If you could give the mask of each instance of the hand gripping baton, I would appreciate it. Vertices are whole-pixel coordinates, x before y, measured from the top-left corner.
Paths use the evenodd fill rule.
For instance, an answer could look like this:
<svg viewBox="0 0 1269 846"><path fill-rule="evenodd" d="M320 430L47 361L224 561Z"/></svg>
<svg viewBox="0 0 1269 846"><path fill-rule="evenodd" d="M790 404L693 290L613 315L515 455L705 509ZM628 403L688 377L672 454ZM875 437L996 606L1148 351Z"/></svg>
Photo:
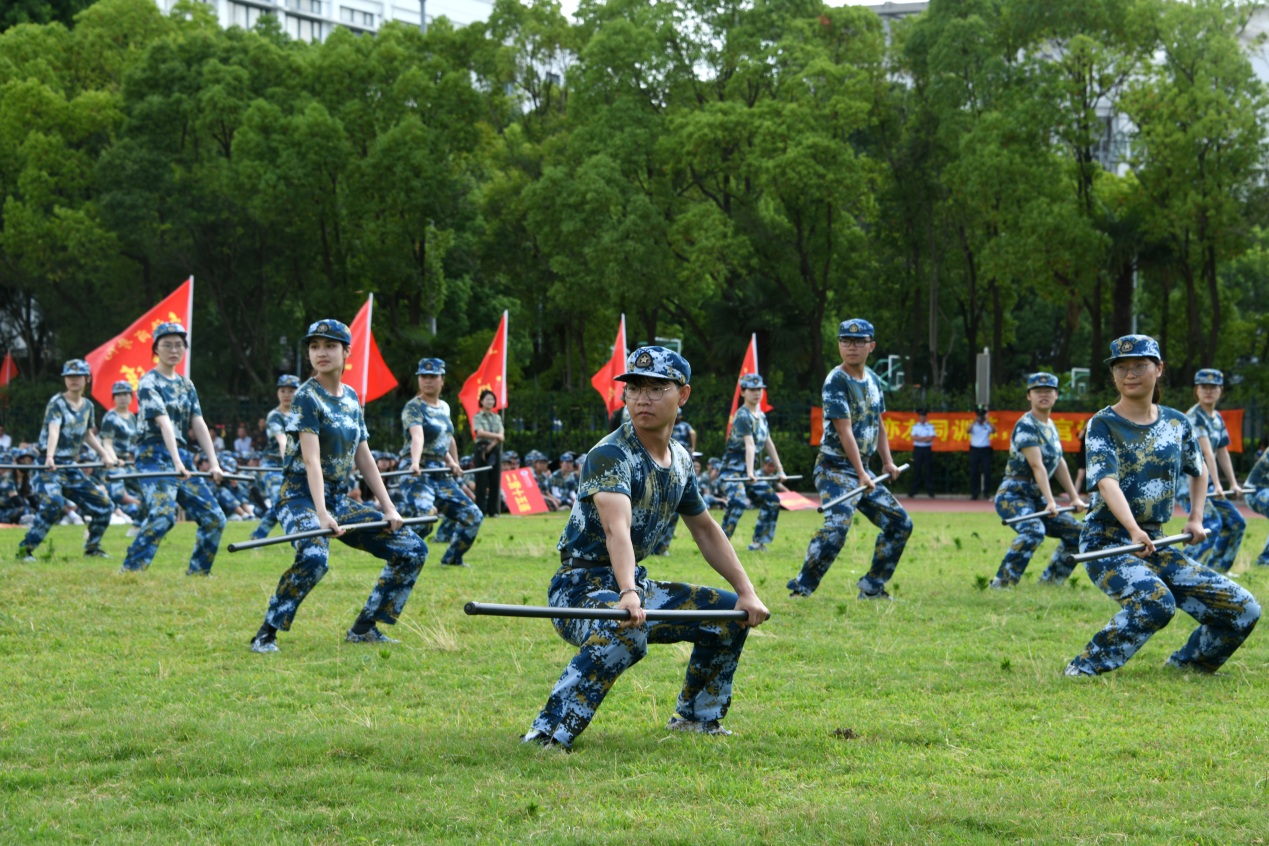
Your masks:
<svg viewBox="0 0 1269 846"><path fill-rule="evenodd" d="M335 535L334 531L328 528L300 532L274 537L264 538L229 544L226 549L231 553L303 539ZM357 530L386 528L390 525L388 520L381 520L342 525L341 528L350 531ZM434 516L408 518L403 520L403 525L407 526L437 522L438 517Z"/></svg>
<svg viewBox="0 0 1269 846"><path fill-rule="evenodd" d="M802 475L790 475L782 478L778 476L756 476L754 482L768 482L772 481L779 482L797 480L803 479ZM740 482L749 482L748 477L728 477L720 480L725 483Z"/></svg>
<svg viewBox="0 0 1269 846"><path fill-rule="evenodd" d="M621 608L594 608L531 606L469 602L464 605L464 612L469 615L484 615L518 617L568 619L629 620L629 611ZM743 610L666 610L655 609L646 611L646 620L651 621L706 622L730 620L743 621L748 619L748 613Z"/></svg>
<svg viewBox="0 0 1269 846"><path fill-rule="evenodd" d="M1010 518L1002 520L1002 525L1013 525L1033 519L1039 519L1047 516L1051 516L1047 510L1043 510L1029 514ZM1074 511L1074 506L1065 506L1057 509L1056 514L1068 513Z"/></svg>
<svg viewBox="0 0 1269 846"><path fill-rule="evenodd" d="M859 494L867 489L865 485L860 485L837 498L822 505L817 508L817 512L822 513L835 506ZM890 473L884 473L871 479L875 485L886 481L890 479ZM901 472L909 468L910 464L906 463L896 468Z"/></svg>
<svg viewBox="0 0 1269 846"><path fill-rule="evenodd" d="M106 477L107 481L119 481L131 479L165 478L179 476L174 470L165 470L163 471L151 471L122 474L113 474ZM257 481L256 477L239 474L222 473L222 479L253 483ZM204 471L191 471L188 475L192 478L212 478L212 473Z"/></svg>
<svg viewBox="0 0 1269 846"><path fill-rule="evenodd" d="M1136 543L1103 549L1086 553L1082 553L1072 556L1073 562L1080 563L1125 554L1135 553L1144 549L1144 544ZM1183 543L1189 543L1192 539L1192 535L1187 532L1177 535L1164 537L1153 541L1154 546L1158 548Z"/></svg>

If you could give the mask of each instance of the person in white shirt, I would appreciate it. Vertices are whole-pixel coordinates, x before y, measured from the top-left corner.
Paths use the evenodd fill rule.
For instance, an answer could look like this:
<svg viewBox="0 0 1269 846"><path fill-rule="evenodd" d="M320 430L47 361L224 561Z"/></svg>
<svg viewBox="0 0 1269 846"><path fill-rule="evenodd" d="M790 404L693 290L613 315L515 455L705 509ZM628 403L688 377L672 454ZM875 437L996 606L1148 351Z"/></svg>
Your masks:
<svg viewBox="0 0 1269 846"><path fill-rule="evenodd" d="M969 426L970 440L970 448L969 467L971 500L980 499L980 493L988 497L993 488L991 474L992 453L991 438L995 431L995 427L987 418L988 408L981 404L976 410L976 420Z"/></svg>
<svg viewBox="0 0 1269 846"><path fill-rule="evenodd" d="M920 408L917 412L917 422L912 426L911 436L913 443L913 479L908 497L915 498L923 482L928 496L934 498L932 465L933 445L936 435L935 427L928 421L928 409Z"/></svg>

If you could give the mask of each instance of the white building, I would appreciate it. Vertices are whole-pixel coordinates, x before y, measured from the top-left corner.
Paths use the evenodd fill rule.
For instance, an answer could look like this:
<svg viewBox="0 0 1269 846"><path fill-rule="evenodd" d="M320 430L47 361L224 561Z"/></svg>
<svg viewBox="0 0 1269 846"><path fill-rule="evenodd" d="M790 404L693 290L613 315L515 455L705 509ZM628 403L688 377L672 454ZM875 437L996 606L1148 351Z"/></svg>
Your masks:
<svg viewBox="0 0 1269 846"><path fill-rule="evenodd" d="M418 27L423 15L429 23L440 17L447 17L456 27L487 19L494 0L202 0L208 5L214 7L222 27L252 28L263 14L273 14L287 33L294 38L310 41L323 41L337 27L344 27L358 33L373 33L387 21L399 21ZM155 0L166 14L174 4L176 0Z"/></svg>

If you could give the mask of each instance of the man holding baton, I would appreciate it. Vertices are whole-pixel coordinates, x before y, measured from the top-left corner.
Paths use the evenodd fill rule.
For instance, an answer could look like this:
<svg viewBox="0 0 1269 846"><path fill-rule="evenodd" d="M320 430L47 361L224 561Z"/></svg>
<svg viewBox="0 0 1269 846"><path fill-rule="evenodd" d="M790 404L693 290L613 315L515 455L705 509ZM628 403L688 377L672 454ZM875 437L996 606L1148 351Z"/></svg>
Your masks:
<svg viewBox="0 0 1269 846"><path fill-rule="evenodd" d="M554 619L560 637L581 648L560 678L524 741L567 750L587 726L617 677L646 654L648 644L689 641L695 644L670 729L716 735L730 734L720 723L731 703L733 678L749 627L761 624L769 616L722 529L709 515L697 488L690 451L671 439L675 417L690 395L690 365L672 350L653 346L637 349L627 359L627 372L616 379L626 382L625 403L632 417L589 451L572 512L559 543L562 565L552 579L548 595L551 607L621 608L630 614L627 620ZM708 563L731 585L735 592L695 585L651 580L638 562L650 556L676 512L683 520ZM647 622L644 609L734 610L747 611L748 620L704 623Z"/></svg>
<svg viewBox="0 0 1269 846"><path fill-rule="evenodd" d="M885 406L879 379L865 365L875 345L874 328L869 321L857 318L840 323L838 342L842 364L829 373L822 388L824 432L814 471L815 484L826 506L824 526L811 539L801 572L786 584L792 596L811 596L841 551L857 508L881 530L876 542L872 567L858 582L859 600L890 599L885 587L896 568L912 530L912 522L900 502L883 486L878 486L867 471L874 453L881 455L883 471L893 483L902 471L892 460L882 417ZM860 497L842 499L842 495L861 485L864 489Z"/></svg>

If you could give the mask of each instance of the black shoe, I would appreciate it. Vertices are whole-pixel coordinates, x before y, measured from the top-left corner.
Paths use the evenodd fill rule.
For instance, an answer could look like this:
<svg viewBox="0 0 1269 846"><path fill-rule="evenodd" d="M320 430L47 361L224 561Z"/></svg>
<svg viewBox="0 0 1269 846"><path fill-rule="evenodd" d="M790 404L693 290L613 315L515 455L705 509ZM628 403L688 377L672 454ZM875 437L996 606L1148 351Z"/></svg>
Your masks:
<svg viewBox="0 0 1269 846"><path fill-rule="evenodd" d="M359 634L350 629L347 633L346 638L346 642L353 643L400 643L400 640L388 637L381 632L376 626L372 626L368 631Z"/></svg>
<svg viewBox="0 0 1269 846"><path fill-rule="evenodd" d="M557 749L561 750L566 754L572 753L571 747L550 735L535 729L529 732L521 738L521 743L535 744L547 749Z"/></svg>
<svg viewBox="0 0 1269 846"><path fill-rule="evenodd" d="M84 551L84 557L109 559L111 556L99 547L93 547Z"/></svg>

